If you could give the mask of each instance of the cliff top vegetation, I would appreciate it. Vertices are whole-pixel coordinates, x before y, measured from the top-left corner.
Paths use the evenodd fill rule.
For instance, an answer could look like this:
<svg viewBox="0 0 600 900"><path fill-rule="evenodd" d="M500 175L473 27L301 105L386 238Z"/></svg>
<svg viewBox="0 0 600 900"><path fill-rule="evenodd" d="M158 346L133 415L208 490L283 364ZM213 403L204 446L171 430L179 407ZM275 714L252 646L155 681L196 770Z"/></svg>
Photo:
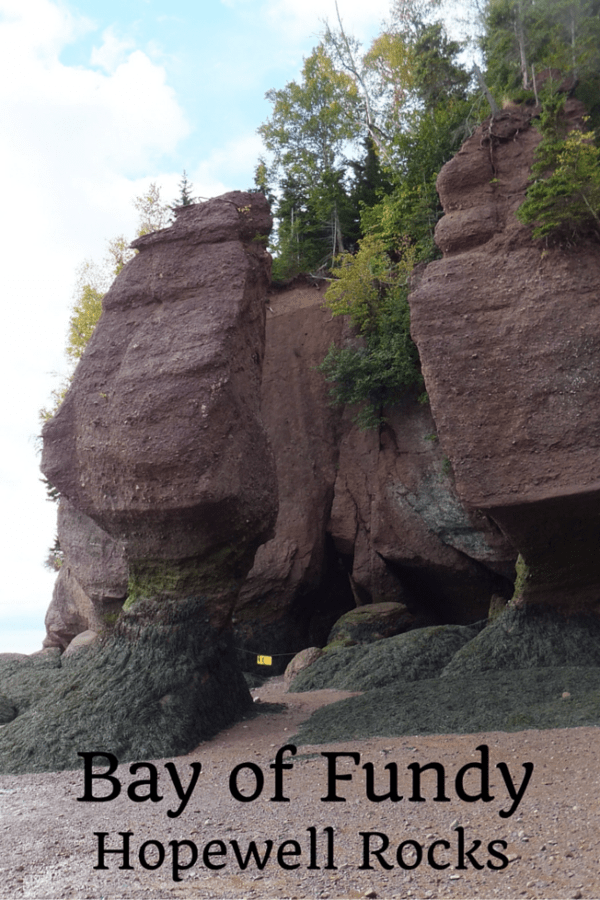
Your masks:
<svg viewBox="0 0 600 900"><path fill-rule="evenodd" d="M255 170L255 187L269 198L276 223L272 245L274 280L284 281L303 271L331 280L327 300L334 315L349 315L357 338L345 347L332 347L321 368L331 382L334 401L359 405L359 420L366 426L382 422L383 409L411 386L422 392L418 355L410 337L407 298L412 267L439 256L433 233L442 211L435 185L438 172L483 119L508 101L533 104L539 99L535 76L549 67L569 77L572 90L591 113L587 134L549 134L533 175L533 183L521 215L542 238L559 232L573 237L599 229L600 167L596 139L600 118L600 0L473 0L465 11L477 31L468 45L450 38L439 0L391 0L389 18L369 47L364 47L346 30L338 11L337 23L324 25L319 43L305 61L299 79L267 93L273 113L258 129L266 149ZM79 273L66 351L73 364L79 359L100 315L102 298L109 284L132 253L123 235L109 243L108 261L101 267L87 261ZM172 208L161 201L159 189L153 185L147 197L137 198L141 234L166 225ZM54 391L52 407L41 411L44 419L54 414L69 380ZM184 171L179 202L185 204L194 200ZM557 110L550 91L546 92L545 126Z"/></svg>

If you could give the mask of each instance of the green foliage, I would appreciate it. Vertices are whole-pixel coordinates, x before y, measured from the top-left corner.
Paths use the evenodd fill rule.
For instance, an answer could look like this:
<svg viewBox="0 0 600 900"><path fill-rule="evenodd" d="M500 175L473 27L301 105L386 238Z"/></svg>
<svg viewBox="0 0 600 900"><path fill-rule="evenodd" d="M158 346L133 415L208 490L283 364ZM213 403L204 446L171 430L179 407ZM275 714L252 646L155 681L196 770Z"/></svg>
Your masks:
<svg viewBox="0 0 600 900"><path fill-rule="evenodd" d="M136 238L158 230L168 226L170 221L172 206L162 202L160 189L158 185L152 182L145 193L135 198L133 204L138 213L139 218L138 225L136 232Z"/></svg>
<svg viewBox="0 0 600 900"><path fill-rule="evenodd" d="M188 180L186 171L184 169L179 185L179 195L175 203L169 207L173 212L181 207L186 207L195 203L196 201L192 194L193 185Z"/></svg>
<svg viewBox="0 0 600 900"><path fill-rule="evenodd" d="M526 199L519 209L517 215L524 224L534 224L533 237L540 238L566 239L573 242L587 234L594 233L600 240L600 151L594 142L594 133L573 130L565 134L565 128L561 115L564 104L564 95L556 95L548 100L544 107L539 126L543 137L536 153L536 160L532 170L533 182L528 189Z"/></svg>
<svg viewBox="0 0 600 900"><path fill-rule="evenodd" d="M417 352L409 334L408 279L415 263L439 255L432 236L441 211L435 185L437 173L466 135L471 107L467 94L470 76L456 61L461 47L448 39L441 23L424 25L425 10L417 3L395 4L395 20L364 53L357 41L345 34L341 21L337 33L327 28L325 40L305 62L302 82L267 94L274 107L273 116L259 131L274 159L271 168L261 159L256 172L256 185L268 196L276 184L278 225L273 272L275 280L323 266L331 268L332 281L326 299L334 315L348 315L358 337L352 345L331 348L320 368L332 385L331 395L335 402L360 405L358 419L364 427L380 423L383 407L396 403L408 388L422 384ZM361 137L363 158L349 160L343 155Z"/></svg>
<svg viewBox="0 0 600 900"><path fill-rule="evenodd" d="M52 571L58 572L62 566L64 559L64 553L61 548L58 536L56 534L53 545L49 550L48 555L44 563L44 567ZM58 499L54 497L50 499Z"/></svg>
<svg viewBox="0 0 600 900"><path fill-rule="evenodd" d="M355 256L343 254L332 271L334 280L326 295L326 302L334 315L348 315L360 336L353 345L341 347L331 346L320 368L332 387L330 393L333 403L359 405L356 422L363 428L375 427L383 421L383 408L397 402L410 387L422 385L417 349L410 337L410 314L407 300L408 281L414 260L414 248L407 243L397 249L395 259L386 251L382 239L369 235L362 240Z"/></svg>
<svg viewBox="0 0 600 900"><path fill-rule="evenodd" d="M69 324L66 352L69 359L75 362L80 359L100 317L102 310L102 299L104 295L90 284L84 284L78 301L74 304Z"/></svg>
<svg viewBox="0 0 600 900"><path fill-rule="evenodd" d="M507 94L512 98L516 89L532 84L533 69L538 73L548 67L557 69L565 75L574 74L583 85L595 78L600 70L600 0L487 0L483 9L484 34L481 42L486 60L488 84L498 97Z"/></svg>
<svg viewBox="0 0 600 900"><path fill-rule="evenodd" d="M275 258L274 275L275 279L311 270L325 264L344 247L344 232L355 217L349 205L342 162L344 147L359 135L355 109L358 101L357 92L350 76L337 70L324 45L320 44L304 62L301 82L289 82L284 89L267 91L267 97L273 104L272 117L257 130L274 159L269 167L262 159L256 172L256 185L268 196L275 196L271 184L276 186L279 197L276 214L279 221L274 251Z"/></svg>
<svg viewBox="0 0 600 900"><path fill-rule="evenodd" d="M69 374L62 376L58 386L51 391L51 404L40 409L39 418L42 424L56 414L70 386L75 366L81 358L102 313L102 300L115 278L137 252L131 249L129 240L121 235L108 241L105 258L101 264L88 260L84 261L78 268L72 308L69 323L65 353L71 365ZM171 207L161 202L160 188L153 182L145 193L135 198L133 204L139 215L136 237L141 236L168 226Z"/></svg>

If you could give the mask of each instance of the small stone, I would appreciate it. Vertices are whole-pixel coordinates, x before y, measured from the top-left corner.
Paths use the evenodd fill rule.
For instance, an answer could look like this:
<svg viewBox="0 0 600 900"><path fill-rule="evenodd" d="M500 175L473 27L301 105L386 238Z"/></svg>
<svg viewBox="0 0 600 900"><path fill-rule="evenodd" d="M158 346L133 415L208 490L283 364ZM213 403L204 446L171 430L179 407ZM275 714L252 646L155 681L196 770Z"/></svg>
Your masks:
<svg viewBox="0 0 600 900"><path fill-rule="evenodd" d="M363 896L366 898L369 898L369 900L373 900L378 897L378 896L377 892L373 889L368 889Z"/></svg>

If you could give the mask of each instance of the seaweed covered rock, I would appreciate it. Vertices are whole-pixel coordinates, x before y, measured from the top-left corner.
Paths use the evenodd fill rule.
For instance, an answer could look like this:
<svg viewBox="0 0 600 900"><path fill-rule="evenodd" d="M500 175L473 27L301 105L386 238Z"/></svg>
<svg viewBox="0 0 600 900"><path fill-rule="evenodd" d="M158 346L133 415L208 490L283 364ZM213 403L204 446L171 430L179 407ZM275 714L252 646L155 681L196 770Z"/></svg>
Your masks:
<svg viewBox="0 0 600 900"><path fill-rule="evenodd" d="M226 632L213 629L209 624L210 609L203 600L142 601L122 616L112 634L100 645L95 644L59 661L59 669L49 661L34 663L31 657L9 669L0 666L2 684L19 713L14 720L0 729L0 759L3 772L29 772L74 768L79 764L78 751L101 749L124 759L143 759L178 755L192 750L200 741L212 736L251 708L252 701L243 677L232 663L231 638Z"/></svg>
<svg viewBox="0 0 600 900"><path fill-rule="evenodd" d="M442 672L442 676L460 676L465 677L491 670L498 671L571 666L600 666L600 620L597 616L584 614L565 616L551 606L526 605L520 608L509 608L502 613L473 640L458 651Z"/></svg>
<svg viewBox="0 0 600 900"><path fill-rule="evenodd" d="M560 728L597 725L600 718L600 668L583 666L515 670L505 669L500 677L493 671L481 672L465 680L464 676L427 679L412 683L399 683L369 691L318 710L304 723L292 740L297 744L329 743L383 736L474 733L488 731L518 731L529 728ZM570 699L565 702L564 693L570 693Z"/></svg>
<svg viewBox="0 0 600 900"><path fill-rule="evenodd" d="M437 677L461 647L476 636L478 632L477 626L444 625L418 629L366 645L332 649L327 651L308 668L299 674L289 688L295 692L333 688L344 690L363 691Z"/></svg>
<svg viewBox="0 0 600 900"><path fill-rule="evenodd" d="M547 245L532 239L530 227L521 224L515 213L523 201L540 135L529 120L536 109L508 110L482 124L440 173L437 184L445 213L436 230L436 239L445 257L428 265L411 297L411 332L419 349L426 386L442 446L451 463L458 495L469 508L477 509L496 522L522 556L529 571L521 596L522 603L551 604L564 612L597 611L600 607L600 555L596 546L600 489L597 473L600 439L597 411L600 374L600 258L597 241L583 240L576 246ZM564 107L568 128L580 127L584 110L580 103L570 98Z"/></svg>
<svg viewBox="0 0 600 900"><path fill-rule="evenodd" d="M259 194L233 193L179 210L174 225L136 240L137 256L126 265L103 300L103 314L81 360L62 406L44 428L43 472L77 513L87 517L124 550L128 573L127 598L115 622L105 620L102 639L77 651L48 673L46 688L34 683L27 663L11 675L9 700L19 697L17 717L0 730L0 771L37 771L77 766L77 751L100 747L126 758L181 754L243 714L252 699L239 671L230 633L231 616L241 584L251 565L258 546L269 537L278 511L274 463L260 416L260 390L270 258L263 247L271 225L267 201ZM74 544L72 551L88 600L95 593L95 579ZM118 569L116 594L123 589Z"/></svg>
<svg viewBox="0 0 600 900"><path fill-rule="evenodd" d="M327 640L328 644L337 643L349 645L353 643L369 643L389 637L409 630L415 624L415 618L403 603L385 602L361 606L344 614L334 625Z"/></svg>
<svg viewBox="0 0 600 900"><path fill-rule="evenodd" d="M17 710L11 701L5 696L0 694L0 725L6 724L14 719L17 714Z"/></svg>

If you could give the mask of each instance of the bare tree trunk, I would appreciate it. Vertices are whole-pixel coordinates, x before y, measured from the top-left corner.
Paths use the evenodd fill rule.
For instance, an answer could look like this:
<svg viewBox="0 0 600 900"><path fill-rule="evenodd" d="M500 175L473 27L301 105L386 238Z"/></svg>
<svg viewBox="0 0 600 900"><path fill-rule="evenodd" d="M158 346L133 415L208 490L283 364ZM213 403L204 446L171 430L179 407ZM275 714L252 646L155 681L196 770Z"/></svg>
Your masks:
<svg viewBox="0 0 600 900"><path fill-rule="evenodd" d="M372 140L386 162L392 169L396 170L394 163L388 152L384 142L381 138L381 132L375 123L369 91L364 79L361 74L355 61L351 46L345 32L336 0L335 5L343 50L339 45L339 40L331 31L327 25L327 36L335 48L341 65L356 79L362 93L365 112L365 123Z"/></svg>
<svg viewBox="0 0 600 900"><path fill-rule="evenodd" d="M475 62L473 66L474 71L481 89L485 94L492 112L492 116L494 116L499 112L499 108L494 99L484 79L482 72Z"/></svg>
<svg viewBox="0 0 600 900"><path fill-rule="evenodd" d="M522 4L521 0L518 0L516 11L515 32L519 48L520 60L520 64L523 88L526 89L528 85L528 68L525 41L525 36L523 27Z"/></svg>

